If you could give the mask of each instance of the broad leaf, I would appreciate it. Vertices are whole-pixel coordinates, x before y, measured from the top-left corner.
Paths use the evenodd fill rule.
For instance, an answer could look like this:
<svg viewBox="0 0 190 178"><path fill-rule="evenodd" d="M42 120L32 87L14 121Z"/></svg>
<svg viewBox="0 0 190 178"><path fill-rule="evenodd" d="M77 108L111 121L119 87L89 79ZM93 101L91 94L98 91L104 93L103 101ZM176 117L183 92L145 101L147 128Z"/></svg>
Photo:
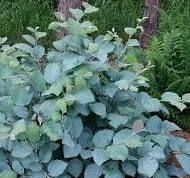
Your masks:
<svg viewBox="0 0 190 178"><path fill-rule="evenodd" d="M82 161L81 161L78 159L73 159L69 161L68 164L68 172L74 177L79 177L83 170L83 165Z"/></svg>
<svg viewBox="0 0 190 178"><path fill-rule="evenodd" d="M4 44L7 40L7 37L2 37L4 38L0 37L0 45Z"/></svg>
<svg viewBox="0 0 190 178"><path fill-rule="evenodd" d="M59 176L59 175L63 174L63 173L65 170L68 164L63 161L59 160L54 160L50 162L48 166L48 171L50 176L55 177Z"/></svg>
<svg viewBox="0 0 190 178"><path fill-rule="evenodd" d="M72 13L73 17L77 20L80 20L84 15L83 11L79 9L70 9L68 10Z"/></svg>
<svg viewBox="0 0 190 178"><path fill-rule="evenodd" d="M93 142L97 148L103 148L110 144L110 143L112 140L114 133L112 130L105 129L105 130L98 131L94 136L93 138Z"/></svg>
<svg viewBox="0 0 190 178"><path fill-rule="evenodd" d="M151 116L153 117L149 118L146 124L146 128L152 133L160 133L162 128L162 121L159 117L155 116Z"/></svg>
<svg viewBox="0 0 190 178"><path fill-rule="evenodd" d="M164 121L163 121L162 125L162 129L167 132L177 131L178 130L182 130L174 123L170 122L166 120Z"/></svg>
<svg viewBox="0 0 190 178"><path fill-rule="evenodd" d="M50 122L43 124L42 129L42 131L51 139L49 140L56 141L62 138L63 134L62 128L61 128L60 124L51 122Z"/></svg>
<svg viewBox="0 0 190 178"><path fill-rule="evenodd" d="M70 134L69 134L67 130L64 130L63 138L62 142L65 146L66 145L70 147L74 147L75 145L75 144Z"/></svg>
<svg viewBox="0 0 190 178"><path fill-rule="evenodd" d="M27 144L21 143L17 143L14 147L11 154L13 157L20 158L24 158L30 155L32 152L33 151L32 147Z"/></svg>
<svg viewBox="0 0 190 178"><path fill-rule="evenodd" d="M39 158L43 163L47 163L51 160L52 156L52 151L50 147L48 146L50 145L44 144L41 148L40 146L39 154Z"/></svg>
<svg viewBox="0 0 190 178"><path fill-rule="evenodd" d="M53 94L57 96L59 96L63 90L63 84L61 83L56 83L54 84L46 91L42 93L42 96L45 96Z"/></svg>
<svg viewBox="0 0 190 178"><path fill-rule="evenodd" d="M108 120L110 120L109 125L110 125L114 128L117 129L119 127L124 125L128 123L128 117L126 116L121 115L117 114L109 114L108 116Z"/></svg>
<svg viewBox="0 0 190 178"><path fill-rule="evenodd" d="M47 82L51 84L56 82L60 76L61 74L61 69L59 64L57 63L50 63L52 64L48 64L45 69L44 74L44 78Z"/></svg>
<svg viewBox="0 0 190 178"><path fill-rule="evenodd" d="M170 104L175 106L182 111L186 108L186 105L182 103L182 101L180 97L175 93L171 92L164 92L166 93L162 94L161 99L162 97L162 101L169 102Z"/></svg>
<svg viewBox="0 0 190 178"><path fill-rule="evenodd" d="M11 129L12 128L3 124L0 124L0 140L2 140L8 138L10 135Z"/></svg>
<svg viewBox="0 0 190 178"><path fill-rule="evenodd" d="M15 137L19 134L26 131L26 125L24 120L19 120L15 122L13 126L13 128L10 134L10 138L13 140L15 140Z"/></svg>
<svg viewBox="0 0 190 178"><path fill-rule="evenodd" d="M81 150L81 146L78 144L76 145L74 146L76 147L70 147L66 145L65 145L63 149L64 151L63 150L64 158L69 158L76 157L80 154Z"/></svg>
<svg viewBox="0 0 190 178"><path fill-rule="evenodd" d="M82 4L85 9L85 11L84 12L88 14L95 12L97 12L99 9L91 5L86 2L83 2Z"/></svg>
<svg viewBox="0 0 190 178"><path fill-rule="evenodd" d="M96 149L92 152L92 156L95 163L100 166L101 165L108 160L109 160L109 157L104 149Z"/></svg>
<svg viewBox="0 0 190 178"><path fill-rule="evenodd" d="M139 158L138 165L138 173L139 173L150 178L151 177L155 174L157 170L159 165L158 164L157 160L154 158L147 156L145 157L144 157L140 159Z"/></svg>
<svg viewBox="0 0 190 178"><path fill-rule="evenodd" d="M135 28L127 27L123 30L129 35L133 35L136 31L136 29Z"/></svg>
<svg viewBox="0 0 190 178"><path fill-rule="evenodd" d="M22 36L26 41L34 46L36 45L36 40L31 36L27 34L26 35L22 35Z"/></svg>
<svg viewBox="0 0 190 178"><path fill-rule="evenodd" d="M102 117L103 118L107 117L106 116L106 107L103 103L97 102L98 103L90 104L90 106L91 110L96 114Z"/></svg>
<svg viewBox="0 0 190 178"><path fill-rule="evenodd" d="M15 104L21 106L23 106L29 104L30 101L32 97L32 93L28 92L26 88L19 86L15 86L11 88L10 91L12 100L14 103Z"/></svg>
<svg viewBox="0 0 190 178"><path fill-rule="evenodd" d="M95 164L90 164L90 166L89 164L85 170L84 174L84 178L97 178L101 177L102 173L102 168Z"/></svg>
<svg viewBox="0 0 190 178"><path fill-rule="evenodd" d="M186 102L190 103L190 93L186 93L188 94L184 94L182 97L182 101L184 102Z"/></svg>
<svg viewBox="0 0 190 178"><path fill-rule="evenodd" d="M45 48L39 45L35 46L32 50L32 53L31 53L35 60L39 60L40 59L44 56L45 52Z"/></svg>
<svg viewBox="0 0 190 178"><path fill-rule="evenodd" d="M126 162L122 163L122 168L126 175L133 177L135 177L137 170L136 171L136 166L130 162L128 161L124 161Z"/></svg>
<svg viewBox="0 0 190 178"><path fill-rule="evenodd" d="M20 106L14 106L14 108L13 109L16 115L21 118L27 118L28 116L28 111L26 107Z"/></svg>
<svg viewBox="0 0 190 178"><path fill-rule="evenodd" d="M140 44L137 39L129 39L127 43L128 46L131 47L139 47L140 45Z"/></svg>
<svg viewBox="0 0 190 178"><path fill-rule="evenodd" d="M176 152L180 152L182 148L182 147L186 142L184 138L177 137L171 136L170 137L170 138L168 142L169 145L172 151Z"/></svg>
<svg viewBox="0 0 190 178"><path fill-rule="evenodd" d="M76 100L76 101L80 103L81 104L85 104L90 103L95 101L95 99L93 93L88 89L84 89L79 91L75 94Z"/></svg>
<svg viewBox="0 0 190 178"><path fill-rule="evenodd" d="M183 143L181 147L181 151L185 154L186 154L190 155L190 143L188 142L184 143Z"/></svg>
<svg viewBox="0 0 190 178"><path fill-rule="evenodd" d="M80 155L82 158L82 159L86 160L84 159L88 159L92 157L92 151L88 150L82 149Z"/></svg>
<svg viewBox="0 0 190 178"><path fill-rule="evenodd" d="M83 130L83 123L80 117L74 117L67 119L67 121L65 122L65 126L74 138L79 138Z"/></svg>
<svg viewBox="0 0 190 178"><path fill-rule="evenodd" d="M63 98L56 101L56 106L59 111L61 111L62 115L63 114L67 112L67 103L66 102Z"/></svg>
<svg viewBox="0 0 190 178"><path fill-rule="evenodd" d="M134 148L139 147L143 144L142 143L139 136L135 133L133 131L126 129L124 129L116 133L113 139L113 143L118 145L120 144L124 144L130 148Z"/></svg>
<svg viewBox="0 0 190 178"><path fill-rule="evenodd" d="M123 178L123 176L119 169L118 163L114 161L110 161L106 163L103 165L103 173L105 174L105 178Z"/></svg>
<svg viewBox="0 0 190 178"><path fill-rule="evenodd" d="M154 142L158 144L163 148L165 148L168 142L169 138L170 137L160 134L156 134L158 135L152 135L151 137Z"/></svg>
<svg viewBox="0 0 190 178"><path fill-rule="evenodd" d="M190 175L190 163L189 165L190 161L190 156L183 154L177 154L176 157L179 162L181 166L188 175Z"/></svg>
<svg viewBox="0 0 190 178"><path fill-rule="evenodd" d="M121 144L117 145L112 145L107 147L106 152L108 156L109 154L109 157L113 160L118 160L125 161L127 159L128 153L128 148L124 145Z"/></svg>
<svg viewBox="0 0 190 178"><path fill-rule="evenodd" d="M27 127L26 131L26 135L28 139L32 142L38 142L40 139L40 127L34 122L30 122Z"/></svg>
<svg viewBox="0 0 190 178"><path fill-rule="evenodd" d="M157 159L165 159L165 154L163 150L164 149L158 146L154 146L150 152L148 152L148 154L149 156L154 158Z"/></svg>
<svg viewBox="0 0 190 178"><path fill-rule="evenodd" d="M42 73L38 71L35 71L31 76L31 81L32 85L36 91L41 92L43 92L45 90L45 86L46 84Z"/></svg>
<svg viewBox="0 0 190 178"><path fill-rule="evenodd" d="M144 124L143 120L137 120L133 123L132 130L137 133L143 130L144 128Z"/></svg>
<svg viewBox="0 0 190 178"><path fill-rule="evenodd" d="M155 98L150 97L147 93L143 92L142 92L138 94L138 98L137 99L139 107L142 107L143 106L146 111L149 112L159 112L161 109L161 104L159 100Z"/></svg>

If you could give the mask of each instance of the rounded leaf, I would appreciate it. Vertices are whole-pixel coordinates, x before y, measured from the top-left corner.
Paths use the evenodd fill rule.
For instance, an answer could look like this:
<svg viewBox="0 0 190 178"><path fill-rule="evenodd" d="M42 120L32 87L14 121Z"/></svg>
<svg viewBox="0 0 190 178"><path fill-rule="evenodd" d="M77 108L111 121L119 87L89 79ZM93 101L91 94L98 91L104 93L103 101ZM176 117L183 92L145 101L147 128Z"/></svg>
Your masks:
<svg viewBox="0 0 190 178"><path fill-rule="evenodd" d="M28 139L32 142L36 142L40 140L40 127L34 122L30 122L27 127L26 131L26 135Z"/></svg>
<svg viewBox="0 0 190 178"><path fill-rule="evenodd" d="M89 164L85 170L84 174L84 178L99 178L102 174L102 168L95 164L90 164L90 166Z"/></svg>
<svg viewBox="0 0 190 178"><path fill-rule="evenodd" d="M112 145L108 147L107 146L106 152L108 156L109 154L109 157L113 160L118 160L125 161L127 159L128 153L128 149L125 145L119 144L121 145Z"/></svg>
<svg viewBox="0 0 190 178"><path fill-rule="evenodd" d="M44 78L47 82L51 84L55 82L60 76L61 72L60 64L56 63L51 63L47 65L44 72Z"/></svg>
<svg viewBox="0 0 190 178"><path fill-rule="evenodd" d="M48 166L48 171L50 176L55 177L59 176L59 175L63 174L68 164L63 161L59 160L54 160L50 162Z"/></svg>
<svg viewBox="0 0 190 178"><path fill-rule="evenodd" d="M151 177L155 174L159 166L159 165L156 159L148 156L146 156L144 157L139 159L138 164L138 173L148 177L150 178Z"/></svg>
<svg viewBox="0 0 190 178"><path fill-rule="evenodd" d="M79 177L83 170L83 165L82 161L81 161L78 159L73 159L69 161L68 164L68 172L74 177Z"/></svg>
<svg viewBox="0 0 190 178"><path fill-rule="evenodd" d="M93 142L97 148L103 148L110 144L110 143L112 140L114 133L114 131L107 129L99 131L94 135L93 140Z"/></svg>

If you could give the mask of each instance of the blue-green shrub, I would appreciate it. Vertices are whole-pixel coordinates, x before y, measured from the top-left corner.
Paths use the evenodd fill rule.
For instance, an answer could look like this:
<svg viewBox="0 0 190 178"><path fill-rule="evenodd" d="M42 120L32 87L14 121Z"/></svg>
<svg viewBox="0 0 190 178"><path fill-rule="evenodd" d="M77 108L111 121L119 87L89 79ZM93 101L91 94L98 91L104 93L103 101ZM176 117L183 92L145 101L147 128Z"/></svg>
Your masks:
<svg viewBox="0 0 190 178"><path fill-rule="evenodd" d="M122 62L128 47L139 46L138 41L132 38L133 34L142 27L130 28L124 28L130 37L126 45L113 30L104 36L99 36L94 39L89 35L98 29L89 21L82 21L81 18L86 14L98 11L98 9L83 2L84 11L71 9L74 18L64 22L54 22L50 24L49 29L59 29L63 27L67 35L57 41L53 42L53 49L47 50L39 44L38 40L47 34L37 29L28 28L32 35L22 35L28 44L21 43L10 46L5 44L6 38L0 38L1 49L0 56L0 178L14 178L18 177L45 178L55 177L64 178L78 177L91 178L103 177L108 178L123 178L127 176L136 177L157 177L167 178L175 175L181 177L190 174L189 164L190 160L190 145L183 139L172 136L170 132L180 130L178 126L166 120L162 121L159 116L169 113L164 105L165 101L183 110L185 106L184 102L189 102L189 93L180 98L177 94L169 92L163 94L161 99L152 98L148 93L141 92L140 88L148 86L147 79L141 74L150 68L151 64L144 66L137 63L132 65ZM175 153L182 168L178 168L165 164L171 153ZM65 18L60 14L56 14L61 19Z"/></svg>

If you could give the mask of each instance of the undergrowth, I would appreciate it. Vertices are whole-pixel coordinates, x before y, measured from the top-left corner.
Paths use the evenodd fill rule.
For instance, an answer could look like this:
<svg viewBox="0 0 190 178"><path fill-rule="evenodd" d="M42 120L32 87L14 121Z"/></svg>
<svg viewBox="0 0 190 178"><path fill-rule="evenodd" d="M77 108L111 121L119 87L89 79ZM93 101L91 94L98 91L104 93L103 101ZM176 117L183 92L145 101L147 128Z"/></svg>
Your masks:
<svg viewBox="0 0 190 178"><path fill-rule="evenodd" d="M20 38L22 34L26 33L26 27L30 26L34 27L39 26L41 30L47 30L48 25L54 18L52 5L49 1L39 0L8 0L10 1L5 0L1 0L0 3L0 36L8 36L9 38L9 42L13 43L13 42L17 41L18 42L22 38ZM50 43L48 41L51 39L50 34L49 37L45 40L47 40L46 43Z"/></svg>
<svg viewBox="0 0 190 178"><path fill-rule="evenodd" d="M158 96L163 92L168 91L172 91L177 93L181 95L185 93L190 91L190 66L189 68L190 60L190 50L189 46L190 42L190 34L189 30L190 26L190 1L181 1L180 5L177 0L172 5L173 9L170 8L166 11L161 10L160 22L158 32L156 36L153 39L149 48L145 54L147 59L152 61L152 62L156 67L151 70L149 74L151 88L151 92L156 96ZM190 127L190 121L189 116L190 112L188 108L182 113L178 112L172 108L172 114L174 121L181 125L181 126L185 128Z"/></svg>
<svg viewBox="0 0 190 178"><path fill-rule="evenodd" d="M117 31L122 35L123 33L124 37L123 31L124 27L129 26L135 26L137 22L135 21L139 18L142 17L143 13L144 0L137 0L139 1L133 0L89 0L90 3L100 8L100 10L97 14L95 19L92 15L92 19L96 22L95 23L99 25L99 33L105 33L108 29L110 30L114 27L116 28L116 32Z"/></svg>

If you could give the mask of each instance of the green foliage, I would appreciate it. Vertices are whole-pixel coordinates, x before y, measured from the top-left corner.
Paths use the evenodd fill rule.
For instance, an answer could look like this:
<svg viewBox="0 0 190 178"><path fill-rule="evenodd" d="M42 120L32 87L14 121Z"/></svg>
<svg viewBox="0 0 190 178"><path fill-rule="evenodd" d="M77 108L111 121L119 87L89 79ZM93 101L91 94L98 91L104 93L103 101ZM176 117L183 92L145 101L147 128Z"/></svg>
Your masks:
<svg viewBox="0 0 190 178"><path fill-rule="evenodd" d="M48 24L54 19L53 14L53 10L52 6L53 4L43 0L1 0L0 3L0 15L1 13L0 20L0 35L3 36L8 36L9 40L12 44L16 42L20 42L21 40L21 35L27 32L25 27L31 26L33 27L38 26L43 30L47 30ZM51 38L50 34L49 36L46 40L48 41L46 43L48 44Z"/></svg>
<svg viewBox="0 0 190 178"><path fill-rule="evenodd" d="M5 44L7 38L1 38L0 61L0 67L4 70L0 74L0 168L0 177L16 178L14 177L41 178L51 177L66 178L76 177L95 178L103 176L107 178L123 178L127 176L150 177L168 177L175 174L175 167L167 167L166 161L171 152L175 152L182 168L177 168L185 175L189 174L189 145L185 140L172 136L170 132L180 129L177 125L168 121L163 121L157 116L168 112L163 103L171 103L182 111L185 106L184 102L189 102L189 93L181 97L174 93L164 93L161 99L152 98L148 93L141 92L140 89L147 86L147 79L141 74L150 68L150 63L146 66L126 64L124 58L129 47L140 45L137 40L131 38L136 30L125 30L130 36L129 40L135 41L135 43L124 43L121 38L113 33L98 36L94 39L87 35L98 30L90 21L81 21L82 14L96 12L97 8L85 3L83 13L71 10L77 18L62 22L53 22L49 28L57 27L66 29L68 34L61 39L54 42L52 50L47 50L39 44L39 39L47 34L37 29L27 28L32 35L27 35L26 43L18 43L11 46ZM96 46L96 50L89 50L91 46Z"/></svg>
<svg viewBox="0 0 190 178"><path fill-rule="evenodd" d="M170 9L167 11L161 11L159 30L157 35L153 39L150 46L146 51L145 55L147 59L151 61L155 66L150 72L149 75L151 90L154 96L160 96L164 92L168 91L172 91L181 95L185 94L185 93L190 91L190 70L189 66L190 60L190 50L189 46L190 40L190 35L189 31L190 25L190 1L180 1L180 4L173 4L175 10ZM179 112L172 108L172 118L182 127L186 128L190 127L190 120L188 119L190 112L187 108L183 113L179 113Z"/></svg>
<svg viewBox="0 0 190 178"><path fill-rule="evenodd" d="M104 34L107 30L111 30L114 26L118 32L123 36L125 36L124 32L123 34L123 29L127 26L135 26L136 24L136 19L142 17L143 13L144 1L142 0L102 0L89 0L89 4L90 3L100 8L99 12L97 14L95 19L93 15L91 18L99 27L99 32Z"/></svg>
<svg viewBox="0 0 190 178"><path fill-rule="evenodd" d="M98 7L100 9L96 16L96 18L92 15L91 19L99 26L99 32L104 34L107 30L111 30L114 26L116 28L117 32L121 35L126 39L125 33L123 33L123 29L127 26L135 26L136 24L136 20L143 16L144 8L144 0L88 0L89 3L94 5ZM169 11L169 13L174 13L175 11L177 15L178 14L186 7L188 12L188 0L162 0L160 3L161 9ZM163 28L167 29L168 23L167 22ZM170 22L169 20L170 24L172 21L174 25L173 18ZM162 19L158 22L162 23L163 19ZM182 4L183 4L186 3L185 6L181 5Z"/></svg>

